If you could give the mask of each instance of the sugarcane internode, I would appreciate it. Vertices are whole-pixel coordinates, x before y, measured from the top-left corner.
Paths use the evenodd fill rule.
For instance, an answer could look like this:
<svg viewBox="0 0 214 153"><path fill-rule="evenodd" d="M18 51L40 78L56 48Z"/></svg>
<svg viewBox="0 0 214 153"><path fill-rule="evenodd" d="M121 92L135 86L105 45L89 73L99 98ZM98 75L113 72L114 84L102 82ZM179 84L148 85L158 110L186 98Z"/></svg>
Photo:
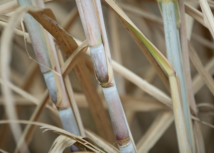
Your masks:
<svg viewBox="0 0 214 153"><path fill-rule="evenodd" d="M57 89L56 87L54 75L52 71L48 71L50 72L43 73L44 78L49 92L52 102L54 102L56 105L57 101L57 92L56 88Z"/></svg>
<svg viewBox="0 0 214 153"><path fill-rule="evenodd" d="M95 47L90 47L91 54L94 66L96 76L97 80L101 83L99 84L106 83L108 82L108 73L106 59L104 48L103 44L101 44Z"/></svg>

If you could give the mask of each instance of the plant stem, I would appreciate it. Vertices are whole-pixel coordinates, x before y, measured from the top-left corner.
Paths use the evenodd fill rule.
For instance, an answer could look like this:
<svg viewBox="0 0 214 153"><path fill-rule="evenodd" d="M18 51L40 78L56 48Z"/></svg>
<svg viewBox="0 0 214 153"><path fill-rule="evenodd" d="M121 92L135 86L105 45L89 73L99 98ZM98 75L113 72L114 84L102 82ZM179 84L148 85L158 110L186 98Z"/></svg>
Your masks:
<svg viewBox="0 0 214 153"><path fill-rule="evenodd" d="M108 107L113 128L115 136L118 142L119 147L121 152L124 153L130 152L135 153L134 143L131 140L131 134L128 127L124 113L119 96L113 77L113 72L112 72L110 52L104 24L100 2L99 0L95 2L91 0L76 0L76 1L81 19L86 37L90 48L92 60L94 65L95 74L99 83L101 84L104 94Z"/></svg>
<svg viewBox="0 0 214 153"><path fill-rule="evenodd" d="M191 149L188 141L188 137L185 124L182 108L180 99L179 90L179 86L178 88L179 82L176 78L175 76L170 76L169 78L171 90L172 95L173 109L175 119L176 131L178 140L179 148L180 153L191 153Z"/></svg>
<svg viewBox="0 0 214 153"><path fill-rule="evenodd" d="M61 69L59 63L54 44L53 39L44 32L41 26L31 15L27 14L24 20L31 39L34 50L38 61L40 65L41 72L42 72L49 92L51 99L55 104L59 111L58 112L64 129L68 131L77 135L81 135L75 118L72 110L70 107L70 103L64 83L63 78L61 73ZM34 5L38 4L39 6L44 8L44 4L43 1L38 1L32 0L31 2L28 0L18 0L19 5L23 6L30 5L34 4ZM76 147L72 145L71 148L72 151L77 151L80 150ZM58 73L57 75L51 71L49 70L54 66L54 70ZM51 60L50 62L49 54L50 54Z"/></svg>
<svg viewBox="0 0 214 153"><path fill-rule="evenodd" d="M179 0L179 6L181 17L181 25L180 30L181 38L180 36L181 42L181 47L183 56L184 68L185 77L186 81L188 98L190 107L193 112L195 116L198 116L198 111L195 100L193 90L191 75L190 63L189 58L189 52L187 36L187 30L186 23L185 12L184 0ZM193 122L193 129L194 135L191 137L195 138L194 137L196 138L191 140L193 140L192 145L192 152L195 153L195 152L200 153L205 153L204 143L203 141L202 130L199 123L195 121L191 121ZM189 25L189 28L191 28L194 26ZM188 19L187 22L188 23L189 23ZM188 31L192 31L190 30L188 30ZM192 20L191 18L190 20ZM190 22L191 24L191 21Z"/></svg>
<svg viewBox="0 0 214 153"><path fill-rule="evenodd" d="M183 125L187 128L187 132L190 145L193 152L195 152L195 142L193 137L193 133L192 124L190 117L190 112L188 100L187 95L186 85L183 72L182 57L179 47L179 42L177 34L176 20L175 11L175 5L173 1L166 1L168 2L162 1L162 9L164 24L165 37L166 41L167 55L169 62L171 63L175 70L178 74L180 80L181 94L183 105L183 111L186 124L187 125ZM180 137L178 134L178 138Z"/></svg>

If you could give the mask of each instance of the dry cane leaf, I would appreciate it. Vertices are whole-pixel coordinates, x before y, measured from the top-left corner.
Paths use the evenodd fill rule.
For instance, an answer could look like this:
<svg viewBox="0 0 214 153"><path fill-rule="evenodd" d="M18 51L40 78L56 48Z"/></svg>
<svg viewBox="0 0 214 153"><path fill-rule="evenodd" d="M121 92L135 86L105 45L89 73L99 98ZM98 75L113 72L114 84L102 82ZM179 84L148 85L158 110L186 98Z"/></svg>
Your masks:
<svg viewBox="0 0 214 153"><path fill-rule="evenodd" d="M207 27L207 26L203 19L203 14L199 11L193 7L188 4L185 4L185 12L197 21L204 26Z"/></svg>
<svg viewBox="0 0 214 153"><path fill-rule="evenodd" d="M158 50L154 46L140 31L128 17L118 6L114 1L110 0L105 0L108 4L118 16L118 17L126 28L130 34L136 42L146 57L149 61L154 67L167 88L170 90L169 88L169 84L168 79L166 75L163 71L162 68L166 70L167 71L169 71L167 67L170 65L166 62L167 61L161 62L166 64L165 66L161 68L160 65L164 66L163 65L158 63L155 59L154 57L156 53L154 52L156 51L158 52L160 56L159 55L158 59L161 55L163 59L163 57ZM148 49L151 51L150 53L148 50ZM142 41L143 39L143 43ZM152 54L153 53L155 54Z"/></svg>
<svg viewBox="0 0 214 153"><path fill-rule="evenodd" d="M121 21L128 31L132 36L141 49L144 53L147 58L150 62L151 64L155 64L154 63L161 66L163 68L158 70L157 69L157 67L153 65L156 69L158 71L161 71L163 74L163 69L167 75L171 75L172 72L174 72L174 70L170 63L168 61L154 45L148 40L136 26L129 18L120 8L114 1L110 0L105 0L108 4L118 16ZM148 50L143 49L145 48L146 46Z"/></svg>
<svg viewBox="0 0 214 153"><path fill-rule="evenodd" d="M11 17L8 25L4 30L2 35L1 44L1 70L5 73L1 73L1 76L3 81L2 92L3 90L3 95L5 98L6 103L5 104L6 111L9 118L9 119L13 119L13 120L17 118L17 115L11 90L10 89L8 86L9 82L10 84L9 75L9 68L6 68L9 66L11 59L11 45L12 39L14 32L15 27L18 25L18 21L22 18L29 9L35 10L39 10L31 7L27 7L23 8L22 7L17 10L15 15L12 17ZM17 144L21 135L21 129L19 125L11 125L11 129L13 133L16 142ZM20 150L21 152L24 150ZM13 124L15 123L10 123Z"/></svg>
<svg viewBox="0 0 214 153"><path fill-rule="evenodd" d="M189 50L191 54L190 53L190 58L193 64L198 72L201 76L207 86L212 94L214 95L214 84L212 76L206 71L202 63L195 50L189 41L189 48L190 48Z"/></svg>
<svg viewBox="0 0 214 153"><path fill-rule="evenodd" d="M29 12L44 28L56 39L59 44L59 45L64 52L66 56L70 56L70 54L71 50L75 50L78 46L76 42L73 39L65 30L60 27L56 21L56 19L51 9L44 9L44 10L37 12Z"/></svg>
<svg viewBox="0 0 214 153"><path fill-rule="evenodd" d="M70 139L71 139L77 143L81 144L82 145L88 149L92 151L102 153L106 153L104 152L89 142L84 139L83 137L76 135L73 134L55 126L50 125L45 123L37 122L28 121L24 120L2 120L1 119L0 124L4 124L15 123L25 124L29 125L30 124L38 126L42 129L43 129L43 132L50 131L64 136L69 138Z"/></svg>
<svg viewBox="0 0 214 153"><path fill-rule="evenodd" d="M119 150L112 145L107 142L101 138L90 131L86 130L85 131L87 136L95 143L106 151L106 152L111 153L119 153Z"/></svg>
<svg viewBox="0 0 214 153"><path fill-rule="evenodd" d="M163 134L169 127L173 121L174 119L173 115L171 111L169 112L165 111L167 112L162 112L158 115L144 135L139 141L137 145L138 151L141 152L149 152L149 151L155 144L160 138Z"/></svg>
<svg viewBox="0 0 214 153"><path fill-rule="evenodd" d="M204 22L206 23L210 32L214 39L214 21L212 12L208 4L207 0L199 0L199 3L201 7L203 15Z"/></svg>
<svg viewBox="0 0 214 153"><path fill-rule="evenodd" d="M53 143L49 151L49 153L54 153L58 152L56 153L60 152L59 153L64 151L65 149L66 148L74 144L76 141L69 138L65 136L61 135L57 137Z"/></svg>
<svg viewBox="0 0 214 153"><path fill-rule="evenodd" d="M80 55L88 49L88 45L87 41L84 41L72 54L66 61L61 69L62 72L65 77L74 67L75 67L77 63L79 58L77 57L82 56Z"/></svg>
<svg viewBox="0 0 214 153"><path fill-rule="evenodd" d="M209 103L201 103L197 105L198 109L200 107L203 107L214 110L214 105Z"/></svg>
<svg viewBox="0 0 214 153"><path fill-rule="evenodd" d="M0 14L5 14L9 13L13 11L18 7L17 0L12 0L14 1L11 1L7 3L0 5ZM44 2L50 2L53 0L44 0Z"/></svg>

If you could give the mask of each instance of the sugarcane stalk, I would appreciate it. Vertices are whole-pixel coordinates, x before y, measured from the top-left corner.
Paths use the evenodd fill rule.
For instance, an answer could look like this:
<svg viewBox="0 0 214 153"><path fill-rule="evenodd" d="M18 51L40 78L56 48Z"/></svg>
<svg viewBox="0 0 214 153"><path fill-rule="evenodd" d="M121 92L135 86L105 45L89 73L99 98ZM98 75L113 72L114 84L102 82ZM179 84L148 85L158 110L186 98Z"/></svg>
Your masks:
<svg viewBox="0 0 214 153"><path fill-rule="evenodd" d="M117 140L119 149L121 153L126 153L130 152L135 153L135 148L133 143L131 140L131 134L129 130L121 103L117 89L115 83L113 76L113 73L111 65L111 59L110 52L106 35L105 30L103 18L99 0L95 1L89 0L76 0L77 5L80 16L85 34L89 45L95 73L97 80L101 86L106 100L113 128L115 136Z"/></svg>
<svg viewBox="0 0 214 153"><path fill-rule="evenodd" d="M36 55L38 63L40 64L40 68L44 78L52 101L56 106L58 108L58 112L64 129L74 134L79 135L80 135L80 133L76 120L74 116L73 111L70 106L70 102L65 87L59 63L54 44L53 39L52 40L47 38L41 26L31 15L27 14L25 15L24 21L25 23L31 39L34 51ZM43 7L44 7L43 1L29 0L18 0L18 4L21 6L34 5L39 5ZM79 149L75 146L73 145L70 147L71 151L79 151ZM50 69L54 68L55 73ZM51 56L51 61L50 59Z"/></svg>
<svg viewBox="0 0 214 153"><path fill-rule="evenodd" d="M193 19L186 19L189 18L187 15L185 17L185 9L184 0L179 0L179 8L181 17L180 36L181 34L180 40L181 38L181 48L183 55L183 62L185 66L184 69L185 78L186 82L187 92L189 104L193 114L196 116L198 115L198 111L195 100L193 90L191 75L190 63L189 58L189 51L188 44L187 35L189 36L192 30L191 29L193 26L190 24L189 26L188 23L193 23ZM200 153L205 153L204 140L203 141L202 131L199 123L195 121L192 121L193 127L193 133L194 133L193 137L195 137L193 145L192 150L193 153L195 152ZM188 26L188 27L186 26L187 24Z"/></svg>
<svg viewBox="0 0 214 153"><path fill-rule="evenodd" d="M181 96L183 107L183 111L185 120L185 124L182 126L186 126L189 143L191 147L192 152L195 152L195 143L193 135L192 123L190 117L190 112L188 99L187 94L186 83L185 83L183 67L182 63L182 57L180 49L179 41L177 33L176 17L175 8L175 2L172 0L161 0L162 14L163 14L164 28L166 43L167 53L167 57L170 63L171 63L178 75L180 80L179 85L180 83L181 92ZM178 129L177 132L178 140L181 136L178 133ZM180 150L181 152L181 147Z"/></svg>
<svg viewBox="0 0 214 153"><path fill-rule="evenodd" d="M58 111L60 119L62 123L64 129L72 133L77 135L81 135L81 133L78 126L77 122L72 109L70 105L71 104L69 100L68 94L66 90L62 75L62 74L59 63L57 55L56 50L54 43L53 38L49 33L48 35L48 39L50 43L50 47L49 51L52 52L53 57L51 62L55 64L51 66L53 67L54 65L56 72L60 74L60 76L55 74L54 73L55 80L58 80L59 86L58 85L59 89L57 90L60 90L62 95L62 102L65 101L69 107L61 107L60 103L56 104L57 107L58 105ZM71 151L74 152L79 151L79 150L75 145L71 145L70 148ZM72 100L74 100L73 98Z"/></svg>
<svg viewBox="0 0 214 153"><path fill-rule="evenodd" d="M177 75L171 75L170 77L169 75L169 80L170 84L172 97L173 107L174 119L175 117L176 132L178 140L179 149L180 153L192 153L189 143L188 138L187 131L186 129L184 117L182 109L180 97L179 93L179 79L175 76Z"/></svg>

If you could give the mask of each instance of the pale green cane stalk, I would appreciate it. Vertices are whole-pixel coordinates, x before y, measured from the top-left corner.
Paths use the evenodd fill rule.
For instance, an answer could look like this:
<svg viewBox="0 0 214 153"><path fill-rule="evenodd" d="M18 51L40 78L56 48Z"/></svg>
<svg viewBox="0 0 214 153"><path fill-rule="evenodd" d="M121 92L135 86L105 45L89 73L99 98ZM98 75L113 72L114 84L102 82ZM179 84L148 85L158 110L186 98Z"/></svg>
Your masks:
<svg viewBox="0 0 214 153"><path fill-rule="evenodd" d="M174 2L172 1L162 1L161 5L162 9L163 19L164 23L164 27L166 43L167 53L167 57L170 63L171 63L178 75L180 80L181 94L183 107L183 111L186 125L188 137L189 142L193 153L195 152L195 143L193 135L193 131L192 124L190 117L190 113L189 104L188 100L187 93L186 85L183 72L183 66L182 57L180 49L178 36L177 33L175 6Z"/></svg>

